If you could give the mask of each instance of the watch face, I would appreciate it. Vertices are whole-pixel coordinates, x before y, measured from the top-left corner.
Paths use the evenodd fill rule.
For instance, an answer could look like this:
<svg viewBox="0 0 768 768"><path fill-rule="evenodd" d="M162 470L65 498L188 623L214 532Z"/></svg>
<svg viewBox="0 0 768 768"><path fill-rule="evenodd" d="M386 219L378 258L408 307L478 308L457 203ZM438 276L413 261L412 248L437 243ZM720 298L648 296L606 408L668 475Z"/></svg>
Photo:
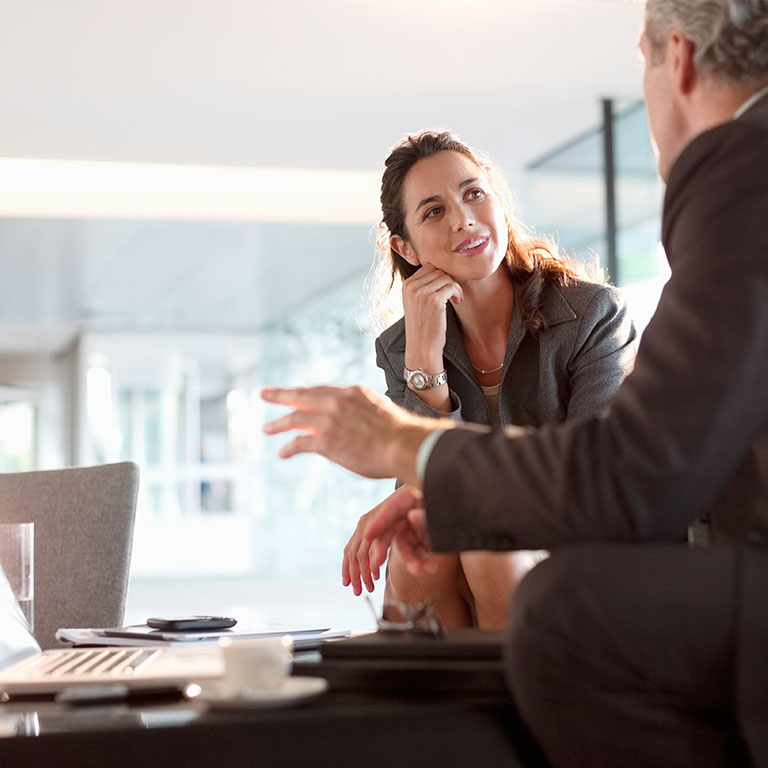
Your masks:
<svg viewBox="0 0 768 768"><path fill-rule="evenodd" d="M413 388L419 390L426 388L428 383L425 375L417 370L411 377L410 383Z"/></svg>

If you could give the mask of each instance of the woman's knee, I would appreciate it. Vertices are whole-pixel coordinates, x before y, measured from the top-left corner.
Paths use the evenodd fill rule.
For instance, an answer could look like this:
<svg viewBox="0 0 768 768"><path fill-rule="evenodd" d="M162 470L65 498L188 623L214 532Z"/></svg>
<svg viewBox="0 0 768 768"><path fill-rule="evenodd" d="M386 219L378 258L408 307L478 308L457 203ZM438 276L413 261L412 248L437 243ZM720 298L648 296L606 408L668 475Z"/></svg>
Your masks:
<svg viewBox="0 0 768 768"><path fill-rule="evenodd" d="M426 597L451 591L456 588L457 574L460 569L458 556L452 555L439 555L434 557L436 568L434 573L423 572L417 575L412 574L407 568L402 558L398 555L397 550L393 548L388 563L388 575L391 586L396 598L407 602L414 598L422 599Z"/></svg>
<svg viewBox="0 0 768 768"><path fill-rule="evenodd" d="M460 555L460 559L467 585L468 594L475 607L478 626L483 629L502 629L507 626L509 601L523 575L531 566L520 557L521 553L505 552L467 552Z"/></svg>
<svg viewBox="0 0 768 768"><path fill-rule="evenodd" d="M472 625L472 608L465 596L468 591L459 559L457 555L439 555L435 557L436 572L412 575L394 549L390 559L385 600L394 600L413 605L429 599L445 627L464 627Z"/></svg>

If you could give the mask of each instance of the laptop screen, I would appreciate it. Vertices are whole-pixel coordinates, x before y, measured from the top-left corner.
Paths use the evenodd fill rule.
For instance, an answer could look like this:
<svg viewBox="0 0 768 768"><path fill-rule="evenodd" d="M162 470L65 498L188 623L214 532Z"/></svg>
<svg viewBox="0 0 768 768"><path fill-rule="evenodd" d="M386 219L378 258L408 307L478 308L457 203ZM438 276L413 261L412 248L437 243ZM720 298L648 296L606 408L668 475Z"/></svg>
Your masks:
<svg viewBox="0 0 768 768"><path fill-rule="evenodd" d="M12 664L40 651L39 645L29 630L25 617L17 601L3 569L0 564L0 670L4 669Z"/></svg>

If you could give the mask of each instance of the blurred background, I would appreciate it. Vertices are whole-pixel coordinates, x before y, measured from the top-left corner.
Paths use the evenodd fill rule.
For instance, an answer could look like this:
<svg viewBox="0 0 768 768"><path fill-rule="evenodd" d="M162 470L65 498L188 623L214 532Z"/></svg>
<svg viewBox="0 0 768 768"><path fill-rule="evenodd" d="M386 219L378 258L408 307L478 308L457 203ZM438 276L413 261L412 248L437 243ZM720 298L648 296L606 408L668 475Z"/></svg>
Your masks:
<svg viewBox="0 0 768 768"><path fill-rule="evenodd" d="M652 312L667 272L658 241L661 194L641 100L641 67L636 50L643 6L622 0L287 0L275 4L254 0L0 0L0 472L132 460L141 464L141 483L126 620L140 622L153 613L223 613L260 620L365 628L373 624L368 606L340 585L341 551L359 516L389 492L393 482L362 480L318 458L275 459L284 438L264 438L260 426L275 413L261 403L257 391L266 384L362 383L383 392L383 374L375 366L370 323L360 303L372 258L381 170L390 147L409 131L446 127L500 164L517 196L522 220L575 255L597 255L613 282L625 290L641 330Z"/></svg>

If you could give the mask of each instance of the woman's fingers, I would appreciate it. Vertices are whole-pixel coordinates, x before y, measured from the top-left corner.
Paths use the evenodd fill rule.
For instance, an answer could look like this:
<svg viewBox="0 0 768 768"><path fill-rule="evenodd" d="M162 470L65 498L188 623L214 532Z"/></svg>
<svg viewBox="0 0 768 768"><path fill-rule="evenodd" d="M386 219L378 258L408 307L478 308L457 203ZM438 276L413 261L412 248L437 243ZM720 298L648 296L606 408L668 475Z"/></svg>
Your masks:
<svg viewBox="0 0 768 768"><path fill-rule="evenodd" d="M350 586L351 582L350 567L350 560L349 560L347 548L345 548L342 559L342 570L341 568L342 584L344 586Z"/></svg>
<svg viewBox="0 0 768 768"><path fill-rule="evenodd" d="M342 584L345 586L351 586L355 595L361 594L361 577L358 556L358 552L362 538L361 529L365 515L359 520L355 530L344 549L342 568Z"/></svg>
<svg viewBox="0 0 768 768"><path fill-rule="evenodd" d="M418 490L406 485L399 489L371 512L364 533L365 539L370 542L369 553L369 566L376 569L382 565L393 542L397 542L398 549L402 554L407 568L413 572L419 572L424 566L429 547L426 519L421 509L422 495Z"/></svg>
<svg viewBox="0 0 768 768"><path fill-rule="evenodd" d="M369 557L370 544L364 540L362 540L358 549L357 558L358 568L360 575L360 579L365 586L368 592L374 592L374 586ZM356 594L360 594L358 591Z"/></svg>
<svg viewBox="0 0 768 768"><path fill-rule="evenodd" d="M461 286L448 274L429 265L425 265L413 275L405 280L403 284L404 301L410 300L416 300L420 297L429 298L439 298L443 303L451 298L459 304L463 298L463 292Z"/></svg>
<svg viewBox="0 0 768 768"><path fill-rule="evenodd" d="M407 520L408 510L421 506L422 498L421 492L409 485L403 485L380 504L372 510L364 531L364 535L367 540L372 541L391 532L400 524Z"/></svg>
<svg viewBox="0 0 768 768"><path fill-rule="evenodd" d="M441 371L442 354L445 343L447 322L445 309L448 301L460 302L463 296L461 287L448 274L429 265L425 265L404 282L402 292L407 342L406 359L413 363L410 367L424 367Z"/></svg>
<svg viewBox="0 0 768 768"><path fill-rule="evenodd" d="M344 549L342 565L342 586L351 586L355 595L360 595L364 585L368 592L373 592L375 587L374 581L378 580L380 571L378 567L372 567L370 559L370 543L364 537L364 532L367 525L367 520L376 508L360 517L353 533Z"/></svg>

